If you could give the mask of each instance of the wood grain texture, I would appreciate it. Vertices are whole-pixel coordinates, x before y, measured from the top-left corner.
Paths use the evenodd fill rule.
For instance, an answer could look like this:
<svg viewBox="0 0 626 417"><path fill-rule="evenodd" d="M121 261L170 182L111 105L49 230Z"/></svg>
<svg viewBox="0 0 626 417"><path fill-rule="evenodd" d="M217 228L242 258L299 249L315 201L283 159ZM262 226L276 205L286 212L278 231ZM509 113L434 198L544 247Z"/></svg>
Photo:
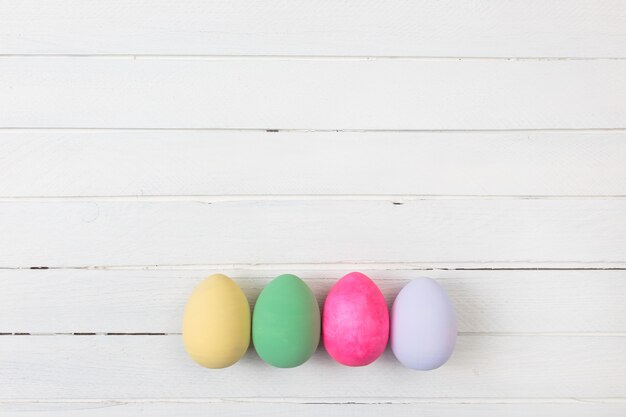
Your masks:
<svg viewBox="0 0 626 417"><path fill-rule="evenodd" d="M266 271L222 269L218 271L180 270L165 271L151 270L0 270L0 333L180 333L184 306L194 287L205 277L214 272L222 272L235 279L245 292L252 306L263 288L272 278L286 272L294 273L303 278L315 293L321 306L333 282L351 270L298 270L277 267ZM418 271L408 270L366 270L362 271L375 280L390 305L401 288L411 279L421 276L435 277L450 296L456 308L460 332L548 333L609 332L626 333L626 271L475 271L453 270Z"/></svg>
<svg viewBox="0 0 626 417"><path fill-rule="evenodd" d="M625 416L626 408L626 79L626 5L622 0L414 0L364 1L126 0L0 0L0 416L326 415L331 416ZM357 369L336 365L320 347L309 363L288 371L264 365L252 348L240 363L220 372L200 368L186 356L179 333L182 308L194 286L209 273L223 271L237 279L252 304L267 281L281 273L297 273L309 283L321 303L335 279L352 270L364 271L378 282L389 304L407 280L419 276L435 277L453 298L460 321L460 339L451 361L434 372L414 372L399 365L389 350L371 366Z"/></svg>
<svg viewBox="0 0 626 417"><path fill-rule="evenodd" d="M219 58L194 59L42 57L2 57L0 63L0 127L143 128L205 128L431 130L492 129L583 129L626 128L626 60L545 61L523 60L486 61L482 60L271 59Z"/></svg>
<svg viewBox="0 0 626 417"><path fill-rule="evenodd" d="M446 365L433 372L418 372L403 367L389 350L369 367L347 368L336 363L321 349L304 365L291 369L277 369L265 364L250 349L242 360L229 369L212 371L197 365L186 356L180 335L164 336L0 336L0 399L135 399L237 398L262 397L266 399L303 398L382 398L386 397L431 398L469 397L492 398L617 398L626 396L626 375L623 371L626 366L626 337L562 336L460 336L454 355Z"/></svg>
<svg viewBox="0 0 626 417"><path fill-rule="evenodd" d="M306 200L207 202L40 202L0 203L0 233L7 237L0 242L0 267L120 265L157 265L287 263L452 263L456 262L528 264L589 263L623 263L626 259L626 198L581 199L417 199L394 205L392 201L310 201Z"/></svg>
<svg viewBox="0 0 626 417"><path fill-rule="evenodd" d="M241 416L282 416L317 417L321 415L331 417L378 417L382 415L392 417L415 415L426 417L440 417L446 415L465 417L505 416L512 417L552 417L556 415L566 415L570 417L587 417L591 415L600 415L604 417L623 417L626 407L624 403L605 403L588 399L583 399L575 403L554 402L526 403L518 401L510 404L502 403L468 403L456 404L420 403L408 404L340 404L336 403L306 404L290 402L282 403L274 401L258 402L251 400L228 400L221 402L209 402L177 400L173 401L140 401L136 402L120 401L66 402L38 402L0 403L0 416L15 417L40 417L44 414L48 417L98 417L115 415L117 417L149 416L154 417L170 417L174 415L183 415L187 417L203 417L216 415Z"/></svg>
<svg viewBox="0 0 626 417"><path fill-rule="evenodd" d="M141 131L0 130L0 197L111 196L260 195L493 195L499 196L516 195L626 195L626 132L297 132L231 131Z"/></svg>
<svg viewBox="0 0 626 417"><path fill-rule="evenodd" d="M341 1L323 0L312 3L302 0L258 2L240 0L222 1L112 0L104 3L93 0L25 0L18 2L3 0L0 4L0 54L108 54L279 55L388 56L569 57L626 57L626 14L620 0L589 0L515 1L497 2L482 0L409 1L405 0L375 1Z"/></svg>

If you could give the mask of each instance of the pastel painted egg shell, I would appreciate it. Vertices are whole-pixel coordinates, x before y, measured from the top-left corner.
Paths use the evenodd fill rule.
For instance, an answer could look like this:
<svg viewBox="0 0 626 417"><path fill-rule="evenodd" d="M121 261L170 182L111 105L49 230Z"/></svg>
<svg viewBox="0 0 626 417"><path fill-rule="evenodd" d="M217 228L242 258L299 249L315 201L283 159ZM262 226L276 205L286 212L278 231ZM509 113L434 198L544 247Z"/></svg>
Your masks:
<svg viewBox="0 0 626 417"><path fill-rule="evenodd" d="M400 292L393 303L391 314L391 329L390 342L393 353L402 364L410 368L418 370L431 370L439 367L445 363L453 353L457 336L457 319L452 302L444 290L433 280L429 278L418 278L408 283Z"/></svg>
<svg viewBox="0 0 626 417"><path fill-rule="evenodd" d="M186 350L191 358L199 364L208 368L225 368L235 363L246 353L250 340L250 309L249 304L243 292L235 282L223 274L214 274L200 283L192 293L186 306L183 321L182 337Z"/></svg>
<svg viewBox="0 0 626 417"><path fill-rule="evenodd" d="M340 279L331 289L326 299L323 311L322 333L325 347L330 356L339 363L349 366L362 366L367 365L376 360L384 352L389 336L389 314L384 296L374 282L362 273L352 272Z"/></svg>
<svg viewBox="0 0 626 417"><path fill-rule="evenodd" d="M253 343L258 354L263 360L271 365L282 368L289 368L299 366L308 360L315 351L319 343L320 335L320 312L317 300L307 284L295 275L285 274L276 278L264 288L258 298L254 309L252 323L252 331Z"/></svg>

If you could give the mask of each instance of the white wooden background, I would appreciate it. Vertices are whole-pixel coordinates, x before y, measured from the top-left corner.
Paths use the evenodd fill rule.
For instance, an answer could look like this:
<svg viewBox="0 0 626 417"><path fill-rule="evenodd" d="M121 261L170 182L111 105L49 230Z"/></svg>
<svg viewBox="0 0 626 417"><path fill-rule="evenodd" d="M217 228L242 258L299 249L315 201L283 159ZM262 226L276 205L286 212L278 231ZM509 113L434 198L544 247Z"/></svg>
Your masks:
<svg viewBox="0 0 626 417"><path fill-rule="evenodd" d="M626 3L621 0L107 0L0 0L0 416L167 416L176 415L421 416L626 416ZM220 372L199 368L186 357L180 337L181 312L191 289L206 275L220 271L237 278L252 303L267 281L281 273L296 273L308 281L321 302L335 279L355 269L373 276L390 302L404 283L417 276L435 277L453 298L460 320L460 341L449 364L424 374L404 369L389 352L371 366L355 369L339 366L320 348L310 362L294 370L278 370L265 365L251 350L239 364Z"/></svg>

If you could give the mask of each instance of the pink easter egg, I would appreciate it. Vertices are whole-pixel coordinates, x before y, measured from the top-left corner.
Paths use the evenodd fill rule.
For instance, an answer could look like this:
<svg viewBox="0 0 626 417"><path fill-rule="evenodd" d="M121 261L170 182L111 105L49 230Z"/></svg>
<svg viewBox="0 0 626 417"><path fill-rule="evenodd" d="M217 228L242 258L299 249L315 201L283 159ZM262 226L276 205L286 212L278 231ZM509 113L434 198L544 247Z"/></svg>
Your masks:
<svg viewBox="0 0 626 417"><path fill-rule="evenodd" d="M346 275L333 285L326 299L323 311L322 336L325 347L330 356L336 361L346 366L362 366L370 364L380 356L385 349L389 335L389 315L385 299L380 290L370 278L358 272L353 272Z"/></svg>

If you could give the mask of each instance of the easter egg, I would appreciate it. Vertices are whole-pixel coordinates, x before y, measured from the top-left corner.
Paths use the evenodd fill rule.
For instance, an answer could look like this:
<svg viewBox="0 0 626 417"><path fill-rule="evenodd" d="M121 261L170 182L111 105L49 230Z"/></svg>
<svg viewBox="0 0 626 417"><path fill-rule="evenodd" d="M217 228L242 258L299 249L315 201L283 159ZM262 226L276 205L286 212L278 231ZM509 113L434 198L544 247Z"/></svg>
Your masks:
<svg viewBox="0 0 626 417"><path fill-rule="evenodd" d="M386 302L382 293L373 281L362 273L353 272L346 275L333 285L326 299L323 311L323 322L322 329L324 345L330 356L339 363L349 366L361 366L368 365L379 357L385 349L388 340L389 330L389 316Z"/></svg>
<svg viewBox="0 0 626 417"><path fill-rule="evenodd" d="M418 370L429 370L437 368L444 364L451 356L456 342L457 332L457 320L452 302L444 290L433 280L429 278L419 278L410 282L400 291L393 304L391 314L391 331L390 342L393 353L402 364L410 368Z"/></svg>
<svg viewBox="0 0 626 417"><path fill-rule="evenodd" d="M196 287L189 299L184 312L182 335L185 348L190 357L199 364L208 368L225 368L235 363L246 353L250 339L250 307L245 295L236 283L225 275L215 273L203 281Z"/></svg>
<svg viewBox="0 0 626 417"><path fill-rule="evenodd" d="M319 307L314 295L306 283L295 275L285 274L276 278L264 288L258 298L254 309L252 321L252 331L253 343L258 354L268 364L281 368L289 368L299 366L308 360L315 351L318 345L320 337L320 314Z"/></svg>

